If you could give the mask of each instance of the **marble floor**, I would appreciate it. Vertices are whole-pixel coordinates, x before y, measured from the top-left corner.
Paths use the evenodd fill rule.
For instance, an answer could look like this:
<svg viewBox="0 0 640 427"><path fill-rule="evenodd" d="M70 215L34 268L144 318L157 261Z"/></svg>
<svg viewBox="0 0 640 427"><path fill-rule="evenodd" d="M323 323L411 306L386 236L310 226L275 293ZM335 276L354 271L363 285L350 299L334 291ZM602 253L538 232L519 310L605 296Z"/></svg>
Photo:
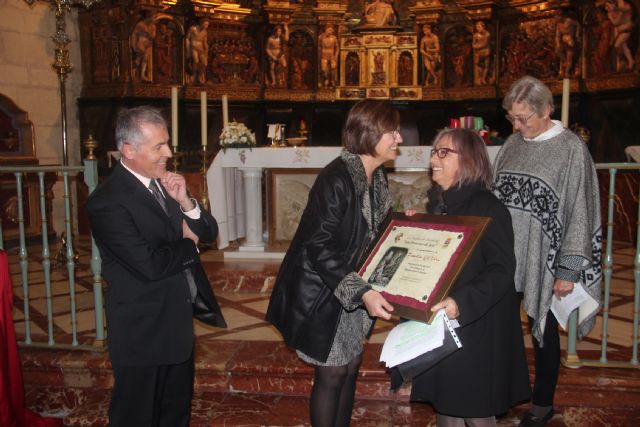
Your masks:
<svg viewBox="0 0 640 427"><path fill-rule="evenodd" d="M278 332L264 320L271 288L280 261L256 260L225 260L221 251L204 250L201 257L228 324L227 330L194 322L198 342L196 350L197 373L192 426L307 425L307 397L311 382L311 369L299 361L291 350L284 345ZM640 419L640 370L572 369L563 368L565 382L561 381L561 407L549 426L619 426L634 425L631 419ZM434 425L433 411L428 405L408 403L408 388L393 396L388 390L388 376L378 360L381 345L394 322L378 321L365 353L365 361L359 379L356 405L352 426ZM629 360L631 353L634 285L633 274L634 247L620 243L615 245L613 280L611 291L608 340L609 358L613 360ZM33 247L28 250L29 303L26 308L17 250L8 250L14 286L14 321L19 340L26 334L25 311L29 312L29 327L33 342L47 342L47 302L39 248ZM78 400L83 410L74 410L68 404L62 409L39 403L35 408L65 417L65 425L106 425L105 410L110 381L108 369L104 372L87 374L103 392L78 395L65 390L63 400ZM22 348L28 401L41 401L43 394L51 396L51 388L29 388L29 381L47 386L29 367L50 363L59 367L62 362L75 366L109 368L105 351L65 353ZM90 243L81 237L75 244L79 255L75 286L78 342L91 346L95 338L92 283L93 278L89 268ZM71 343L71 315L66 265L56 265L52 270L52 329L57 345ZM631 393L625 393L632 403L625 406L620 400L613 407L609 399L619 399L600 392L603 384L631 378ZM578 353L591 358L599 357L602 318L592 333L578 344ZM516 425L518 416L526 409L522 405L500 419L499 425ZM531 347L529 331L523 327L527 346ZM585 390L596 390L601 394L585 396ZM70 379L66 377L61 382L68 385ZM593 388L579 389L586 384ZM567 334L563 334L564 347Z"/></svg>

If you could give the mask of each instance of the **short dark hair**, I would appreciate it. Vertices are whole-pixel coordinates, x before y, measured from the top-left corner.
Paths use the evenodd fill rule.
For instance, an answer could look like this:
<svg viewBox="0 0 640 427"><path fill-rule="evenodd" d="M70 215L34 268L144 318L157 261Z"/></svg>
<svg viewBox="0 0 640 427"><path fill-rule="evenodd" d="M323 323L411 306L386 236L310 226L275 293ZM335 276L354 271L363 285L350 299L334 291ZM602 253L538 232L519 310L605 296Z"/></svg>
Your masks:
<svg viewBox="0 0 640 427"><path fill-rule="evenodd" d="M399 130L400 120L400 113L387 102L379 100L364 99L355 104L350 110L342 134L342 143L346 150L354 154L366 154L375 156L375 147L385 133Z"/></svg>
<svg viewBox="0 0 640 427"><path fill-rule="evenodd" d="M460 186L465 184L478 183L485 189L489 189L493 182L493 172L485 144L482 139L476 131L464 128L452 128L440 131L434 139L433 146L435 147L440 140L445 137L450 137L454 148L458 153L459 167L457 181L457 185Z"/></svg>
<svg viewBox="0 0 640 427"><path fill-rule="evenodd" d="M533 111L539 115L543 115L545 107L550 106L550 113L553 113L554 109L553 96L550 90L542 81L530 76L524 76L513 83L509 89L503 100L502 107L508 111L512 109L513 104L520 103L527 104Z"/></svg>
<svg viewBox="0 0 640 427"><path fill-rule="evenodd" d="M117 147L120 151L125 143L132 145L136 148L142 137L142 132L140 128L140 124L147 123L167 128L167 122L159 109L146 105L130 108L124 108L118 111L115 134Z"/></svg>

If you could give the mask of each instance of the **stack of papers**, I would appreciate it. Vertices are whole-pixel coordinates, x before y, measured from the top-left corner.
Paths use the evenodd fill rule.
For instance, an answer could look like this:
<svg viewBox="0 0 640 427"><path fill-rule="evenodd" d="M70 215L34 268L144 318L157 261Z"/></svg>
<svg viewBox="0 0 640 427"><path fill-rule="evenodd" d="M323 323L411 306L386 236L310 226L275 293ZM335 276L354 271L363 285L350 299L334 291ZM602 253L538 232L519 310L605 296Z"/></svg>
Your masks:
<svg viewBox="0 0 640 427"><path fill-rule="evenodd" d="M415 321L408 321L398 324L388 335L383 346L380 357L380 361L384 362L386 366L390 368L414 359L419 356L438 348L442 347L445 339L445 334L451 334L458 348L460 348L461 344L450 322L446 316L444 310L440 310L436 315L431 324Z"/></svg>
<svg viewBox="0 0 640 427"><path fill-rule="evenodd" d="M597 301L588 293L586 291L581 283L578 282L574 284L573 291L559 300L555 295L552 297L551 310L558 322L564 330L567 330L567 325L570 314L576 309L580 308L585 313L580 313L579 317L581 318L590 316L599 306Z"/></svg>

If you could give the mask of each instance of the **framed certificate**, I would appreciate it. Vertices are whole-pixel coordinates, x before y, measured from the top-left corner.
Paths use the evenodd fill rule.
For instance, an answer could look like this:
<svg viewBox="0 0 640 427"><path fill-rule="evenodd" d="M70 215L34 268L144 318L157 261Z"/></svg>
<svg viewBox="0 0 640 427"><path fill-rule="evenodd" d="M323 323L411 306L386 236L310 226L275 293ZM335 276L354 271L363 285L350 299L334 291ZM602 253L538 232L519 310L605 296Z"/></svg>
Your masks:
<svg viewBox="0 0 640 427"><path fill-rule="evenodd" d="M388 300L394 307L394 313L400 316L416 320L430 322L435 313L431 313L430 308L445 298L491 219L486 217L416 214L410 217L400 213L394 213L392 219L382 233L358 273Z"/></svg>

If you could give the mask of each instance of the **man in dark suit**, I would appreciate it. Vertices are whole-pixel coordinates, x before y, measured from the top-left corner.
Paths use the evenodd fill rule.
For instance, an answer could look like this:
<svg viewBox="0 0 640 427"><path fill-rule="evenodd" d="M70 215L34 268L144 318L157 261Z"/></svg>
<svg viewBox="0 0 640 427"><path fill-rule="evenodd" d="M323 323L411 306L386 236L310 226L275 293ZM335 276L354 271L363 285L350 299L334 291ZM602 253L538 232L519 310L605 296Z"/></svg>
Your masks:
<svg viewBox="0 0 640 427"><path fill-rule="evenodd" d="M199 241L210 242L217 237L217 225L214 218L189 197L184 177L166 170L167 160L172 157L166 123L159 111L150 107L137 107L119 112L116 127L116 142L122 158L107 180L91 194L87 205L92 231L102 257L102 271L108 285L106 303L108 347L114 375L114 384L109 411L110 427L148 426L185 427L189 425L194 372L193 349L194 339L193 316L214 326L226 326L199 259L197 245Z"/></svg>

